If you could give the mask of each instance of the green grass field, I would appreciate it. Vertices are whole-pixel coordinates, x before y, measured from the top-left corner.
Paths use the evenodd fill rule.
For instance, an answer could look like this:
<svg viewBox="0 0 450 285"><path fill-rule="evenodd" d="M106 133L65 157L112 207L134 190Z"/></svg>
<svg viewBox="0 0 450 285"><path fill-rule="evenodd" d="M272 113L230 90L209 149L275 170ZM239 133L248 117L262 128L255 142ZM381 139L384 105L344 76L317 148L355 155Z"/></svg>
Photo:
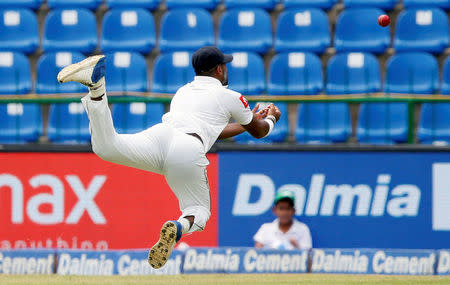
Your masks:
<svg viewBox="0 0 450 285"><path fill-rule="evenodd" d="M108 284L137 284L168 285L201 285L205 284L212 285L216 284L225 285L243 284L248 285L273 284L326 285L345 285L350 284L367 285L371 284L394 285L398 284L407 285L416 285L441 284L450 285L450 277L428 276L430 277L400 276L357 275L330 275L308 274L299 275L293 274L284 274L270 275L190 275L168 276L140 276L134 277L124 276L96 277L74 276L60 276L56 275L46 276L42 276L38 275L34 276L0 275L0 284L93 284L97 285Z"/></svg>

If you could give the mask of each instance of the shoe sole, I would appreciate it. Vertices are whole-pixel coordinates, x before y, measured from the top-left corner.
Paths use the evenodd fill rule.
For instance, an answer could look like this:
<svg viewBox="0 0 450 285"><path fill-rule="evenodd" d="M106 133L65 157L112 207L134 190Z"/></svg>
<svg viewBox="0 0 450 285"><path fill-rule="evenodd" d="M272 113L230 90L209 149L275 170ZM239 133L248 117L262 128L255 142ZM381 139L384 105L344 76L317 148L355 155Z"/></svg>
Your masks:
<svg viewBox="0 0 450 285"><path fill-rule="evenodd" d="M162 227L160 233L160 238L158 242L150 249L148 257L148 262L153 268L158 269L165 265L171 254L173 248L176 242L177 231L177 227L175 223L171 221L167 221Z"/></svg>
<svg viewBox="0 0 450 285"><path fill-rule="evenodd" d="M72 64L66 67L59 72L57 76L57 80L61 83L65 83L67 78L72 75L80 71L85 70L90 68L94 68L100 59L106 57L103 55L99 55L95 56L89 57L77 63Z"/></svg>

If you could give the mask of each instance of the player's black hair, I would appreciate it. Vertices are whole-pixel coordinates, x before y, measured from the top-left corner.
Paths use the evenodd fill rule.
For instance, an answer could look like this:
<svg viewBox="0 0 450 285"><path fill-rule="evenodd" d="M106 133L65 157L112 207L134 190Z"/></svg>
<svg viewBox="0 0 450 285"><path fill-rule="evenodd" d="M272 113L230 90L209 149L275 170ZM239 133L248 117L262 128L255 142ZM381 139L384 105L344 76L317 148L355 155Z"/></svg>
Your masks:
<svg viewBox="0 0 450 285"><path fill-rule="evenodd" d="M277 207L278 203L283 202L288 202L290 207L294 208L295 207L294 202L293 200L287 197L283 198L277 201L274 205L275 207L276 205Z"/></svg>
<svg viewBox="0 0 450 285"><path fill-rule="evenodd" d="M196 70L196 76L207 76L214 77L216 69L218 65L215 66L209 70L207 71L199 71L197 72Z"/></svg>

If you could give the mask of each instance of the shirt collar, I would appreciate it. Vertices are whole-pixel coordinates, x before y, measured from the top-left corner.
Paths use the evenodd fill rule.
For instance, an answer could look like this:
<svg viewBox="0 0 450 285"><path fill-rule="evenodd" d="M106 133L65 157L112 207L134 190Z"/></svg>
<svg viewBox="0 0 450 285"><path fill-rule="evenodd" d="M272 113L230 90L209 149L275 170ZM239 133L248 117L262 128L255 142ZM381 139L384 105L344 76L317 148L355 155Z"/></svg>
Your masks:
<svg viewBox="0 0 450 285"><path fill-rule="evenodd" d="M294 218L293 217L293 222L290 228L286 233L291 232L296 224L297 224L297 220ZM273 222L273 224L275 224L277 230L282 233L279 227L279 220L277 217Z"/></svg>
<svg viewBox="0 0 450 285"><path fill-rule="evenodd" d="M207 76L195 76L194 78L194 82L205 83L213 84L217 85L221 85L219 86L223 87L221 82L217 79L213 77Z"/></svg>

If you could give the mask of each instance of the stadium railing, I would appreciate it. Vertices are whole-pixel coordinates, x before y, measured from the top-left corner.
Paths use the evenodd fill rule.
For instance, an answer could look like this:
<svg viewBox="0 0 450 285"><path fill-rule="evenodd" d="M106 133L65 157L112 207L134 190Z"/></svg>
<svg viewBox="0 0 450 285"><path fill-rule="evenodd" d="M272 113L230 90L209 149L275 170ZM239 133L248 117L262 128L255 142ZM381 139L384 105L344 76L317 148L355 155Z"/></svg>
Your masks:
<svg viewBox="0 0 450 285"><path fill-rule="evenodd" d="M443 95L415 94L400 94L398 93L392 94L380 93L349 94L337 95L248 95L246 97L249 102L274 102L272 103L282 102L291 104L312 103L337 103L337 102L350 104L373 103L407 103L408 107L408 144L414 144L416 136L415 131L416 122L417 118L415 114L416 106L425 103L450 103L450 96ZM37 94L15 95L0 95L0 104L21 103L55 104L80 102L80 98L86 95L86 93L72 93L64 94L60 93L54 94ZM154 102L163 103L170 103L173 94L168 94L145 92L115 91L117 92L108 92L108 99L109 103L135 103L139 102L148 103Z"/></svg>

